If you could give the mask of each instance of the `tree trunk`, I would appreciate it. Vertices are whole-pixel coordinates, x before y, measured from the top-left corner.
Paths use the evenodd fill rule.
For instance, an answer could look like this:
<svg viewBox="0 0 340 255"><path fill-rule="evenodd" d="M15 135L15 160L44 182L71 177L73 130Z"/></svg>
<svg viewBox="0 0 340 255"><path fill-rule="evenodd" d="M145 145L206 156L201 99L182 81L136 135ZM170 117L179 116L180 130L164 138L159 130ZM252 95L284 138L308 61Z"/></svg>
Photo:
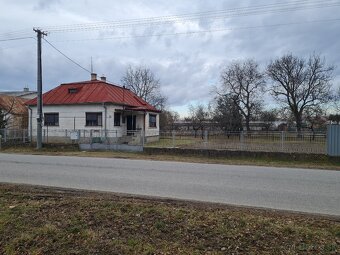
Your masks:
<svg viewBox="0 0 340 255"><path fill-rule="evenodd" d="M296 125L298 136L298 138L301 138L302 136L301 132L302 130L302 118L301 114L297 113L296 115L295 113Z"/></svg>
<svg viewBox="0 0 340 255"><path fill-rule="evenodd" d="M250 120L249 116L247 117L246 118L246 127L247 131L250 131Z"/></svg>

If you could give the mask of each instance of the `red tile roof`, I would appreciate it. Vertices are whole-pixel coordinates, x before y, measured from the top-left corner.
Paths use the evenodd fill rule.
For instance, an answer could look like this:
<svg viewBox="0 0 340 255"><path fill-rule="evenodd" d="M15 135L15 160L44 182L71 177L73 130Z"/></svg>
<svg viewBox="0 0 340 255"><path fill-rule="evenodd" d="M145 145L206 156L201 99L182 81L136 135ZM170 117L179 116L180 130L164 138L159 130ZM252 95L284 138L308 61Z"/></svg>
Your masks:
<svg viewBox="0 0 340 255"><path fill-rule="evenodd" d="M60 105L100 103L109 103L128 106L128 108L145 111L143 110L158 112L158 110L133 93L133 92L128 89L115 85L99 80L92 80L90 81L62 84L55 88L43 94L43 105ZM31 100L26 103L28 105L37 105L37 98Z"/></svg>
<svg viewBox="0 0 340 255"><path fill-rule="evenodd" d="M21 98L12 96L4 95L0 95L0 109L2 109L6 112L8 112L14 115L28 115L28 110L25 104L28 100L26 99Z"/></svg>

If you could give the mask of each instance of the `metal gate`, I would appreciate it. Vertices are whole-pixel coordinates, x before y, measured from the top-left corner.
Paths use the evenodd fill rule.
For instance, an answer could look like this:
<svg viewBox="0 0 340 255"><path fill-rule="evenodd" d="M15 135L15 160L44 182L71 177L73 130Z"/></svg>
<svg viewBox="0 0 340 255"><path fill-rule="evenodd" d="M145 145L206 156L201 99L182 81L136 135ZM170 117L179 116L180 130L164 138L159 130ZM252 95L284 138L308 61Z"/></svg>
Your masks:
<svg viewBox="0 0 340 255"><path fill-rule="evenodd" d="M330 156L340 156L340 125L338 124L331 124L327 126L327 154Z"/></svg>

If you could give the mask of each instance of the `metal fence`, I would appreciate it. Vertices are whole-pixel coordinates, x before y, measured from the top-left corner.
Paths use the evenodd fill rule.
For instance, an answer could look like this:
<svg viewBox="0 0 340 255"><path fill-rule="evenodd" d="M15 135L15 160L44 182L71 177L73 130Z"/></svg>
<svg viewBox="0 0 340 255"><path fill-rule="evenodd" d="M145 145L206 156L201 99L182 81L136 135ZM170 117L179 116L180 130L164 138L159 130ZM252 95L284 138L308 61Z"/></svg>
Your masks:
<svg viewBox="0 0 340 255"><path fill-rule="evenodd" d="M62 143L85 144L101 144L112 145L116 144L158 147L208 149L219 149L249 151L280 152L304 153L327 154L327 133L305 132L271 132L259 131L245 132L185 131L161 131L158 139L154 142L145 143L146 138L141 130L126 131L94 129L79 129L75 130L65 129L57 129L43 128L43 143ZM14 129L0 129L1 141L1 145L16 145L36 141L36 129L29 133L27 129L16 130Z"/></svg>
<svg viewBox="0 0 340 255"><path fill-rule="evenodd" d="M27 129L0 129L0 146L9 145L14 145L27 143L29 142L29 138L28 131Z"/></svg>
<svg viewBox="0 0 340 255"><path fill-rule="evenodd" d="M114 130L90 129L76 129L78 130L70 129L59 129L43 128L42 133L42 139L43 143L58 144L58 143L67 144L95 144L93 143L102 144L116 144L139 145L143 145L144 140L143 137L143 132L140 130L131 130L123 132L124 131ZM36 137L37 131L33 129L31 133L26 129L22 130L16 129L0 129L1 140L0 140L2 145L8 145L21 144L31 142L36 142Z"/></svg>
<svg viewBox="0 0 340 255"><path fill-rule="evenodd" d="M102 144L117 144L140 145L143 143L142 134L141 130L133 130L125 131L115 130L93 129L55 129L45 128L42 130L43 142L46 143L66 143L89 144L97 143ZM34 142L35 138L36 130L32 130L32 139Z"/></svg>
<svg viewBox="0 0 340 255"><path fill-rule="evenodd" d="M326 133L306 132L272 132L260 131L244 132L246 131L238 132L192 131L166 131L164 132L160 132L160 137L159 141L146 145L153 147L171 147L184 148L207 149L221 149L247 151L282 152L301 153L307 153L326 154Z"/></svg>

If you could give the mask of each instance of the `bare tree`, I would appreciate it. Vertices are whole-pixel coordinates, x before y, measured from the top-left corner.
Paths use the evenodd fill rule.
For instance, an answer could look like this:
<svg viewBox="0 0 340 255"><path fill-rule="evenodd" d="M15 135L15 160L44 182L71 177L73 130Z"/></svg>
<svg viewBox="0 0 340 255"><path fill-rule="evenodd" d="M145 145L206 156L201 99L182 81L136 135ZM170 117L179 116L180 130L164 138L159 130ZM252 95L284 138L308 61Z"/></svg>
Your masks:
<svg viewBox="0 0 340 255"><path fill-rule="evenodd" d="M1 108L1 104L0 107L0 129L6 128L11 121L13 116L13 112L15 104L15 97L12 97L10 100L10 101L9 105L8 105L2 109Z"/></svg>
<svg viewBox="0 0 340 255"><path fill-rule="evenodd" d="M338 88L332 96L333 101L334 109L337 113L340 113L340 87L338 87Z"/></svg>
<svg viewBox="0 0 340 255"><path fill-rule="evenodd" d="M277 111L278 110L273 109L272 110L268 110L262 111L260 114L260 118L262 122L263 120L264 126L267 132L273 127L274 123L277 119L278 114Z"/></svg>
<svg viewBox="0 0 340 255"><path fill-rule="evenodd" d="M262 106L262 97L261 93L263 93L265 88L265 81L264 74L260 71L257 63L253 60L247 60L243 62L237 61L230 64L222 73L221 77L224 88L234 101L243 117L245 120L247 132L250 130L250 120L252 119Z"/></svg>
<svg viewBox="0 0 340 255"><path fill-rule="evenodd" d="M179 113L178 113L174 111L167 110L163 110L160 114L160 129L163 130L174 130L175 128L175 122L179 120Z"/></svg>
<svg viewBox="0 0 340 255"><path fill-rule="evenodd" d="M141 66L134 67L130 65L127 69L125 75L121 80L123 85L130 89L130 90L150 104L161 110L164 109L166 102L167 98L161 94L160 89L160 81L154 75L152 71L148 68Z"/></svg>
<svg viewBox="0 0 340 255"><path fill-rule="evenodd" d="M323 104L328 102L330 98L330 83L334 66L327 66L324 59L317 55L313 55L306 59L297 57L290 54L288 54L270 63L267 68L267 73L270 78L274 82L271 89L273 95L275 99L286 107L290 109L295 119L297 130L301 132L304 111L318 107Z"/></svg>
<svg viewBox="0 0 340 255"><path fill-rule="evenodd" d="M315 131L318 130L320 131L321 130L325 131L326 130L326 126L327 118L323 116L325 116L326 115L324 110L320 107L315 107L313 108L307 108L304 113L304 118L306 122L307 126L311 131L313 134L313 141L315 138Z"/></svg>
<svg viewBox="0 0 340 255"><path fill-rule="evenodd" d="M340 114L330 114L328 118L331 122L338 124L340 124Z"/></svg>
<svg viewBox="0 0 340 255"><path fill-rule="evenodd" d="M4 110L0 108L0 129L2 129L6 128L7 124L7 120L5 115L5 111Z"/></svg>
<svg viewBox="0 0 340 255"><path fill-rule="evenodd" d="M200 104L196 106L190 105L189 108L189 114L190 114L187 120L189 120L193 126L193 128L195 132L195 137L196 139L198 129L199 130L201 130L201 136L203 140L203 132L207 125L207 123L209 119L209 112L204 105Z"/></svg>
<svg viewBox="0 0 340 255"><path fill-rule="evenodd" d="M235 101L231 96L227 94L228 95L220 95L215 98L215 102L214 104L215 106L212 114L213 116L212 118L219 126L224 132L236 131L240 131L242 128L242 116L240 113L239 108L236 103L235 105Z"/></svg>

